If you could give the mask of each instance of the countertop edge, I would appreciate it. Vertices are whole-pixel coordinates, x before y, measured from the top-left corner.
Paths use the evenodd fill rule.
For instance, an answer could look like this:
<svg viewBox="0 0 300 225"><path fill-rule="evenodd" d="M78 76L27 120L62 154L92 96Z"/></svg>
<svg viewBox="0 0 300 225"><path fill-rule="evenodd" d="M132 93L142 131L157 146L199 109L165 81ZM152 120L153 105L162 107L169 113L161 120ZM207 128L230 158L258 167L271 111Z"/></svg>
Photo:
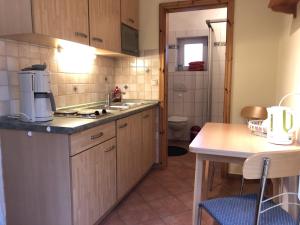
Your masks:
<svg viewBox="0 0 300 225"><path fill-rule="evenodd" d="M122 111L117 114L113 114L109 116L104 118L94 119L81 119L87 121L87 123L74 127L53 126L44 124L28 123L17 121L15 118L15 123L11 121L0 121L0 130L14 130L23 131L40 132L52 134L64 134L69 135L83 131L94 127L121 119L144 111L158 106L159 102L158 101L152 103L135 108L124 111Z"/></svg>

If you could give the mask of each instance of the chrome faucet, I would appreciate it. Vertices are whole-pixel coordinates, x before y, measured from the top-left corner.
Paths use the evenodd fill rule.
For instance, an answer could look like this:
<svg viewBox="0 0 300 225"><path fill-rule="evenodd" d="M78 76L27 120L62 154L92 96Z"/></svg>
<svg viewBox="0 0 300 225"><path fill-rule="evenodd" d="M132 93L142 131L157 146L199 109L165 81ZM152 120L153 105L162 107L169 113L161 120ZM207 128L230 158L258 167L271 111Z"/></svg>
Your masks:
<svg viewBox="0 0 300 225"><path fill-rule="evenodd" d="M111 105L111 94L109 93L107 94L106 103L107 107L110 107Z"/></svg>

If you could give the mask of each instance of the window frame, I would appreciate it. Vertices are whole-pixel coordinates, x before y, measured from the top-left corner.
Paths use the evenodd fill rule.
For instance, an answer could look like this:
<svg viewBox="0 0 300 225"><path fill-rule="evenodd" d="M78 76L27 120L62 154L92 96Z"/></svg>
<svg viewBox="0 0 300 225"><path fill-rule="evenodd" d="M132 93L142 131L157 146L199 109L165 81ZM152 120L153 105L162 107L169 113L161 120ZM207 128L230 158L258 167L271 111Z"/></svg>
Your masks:
<svg viewBox="0 0 300 225"><path fill-rule="evenodd" d="M207 71L208 64L207 66L208 58L208 36L198 36L194 37L191 37L177 38L178 53L177 60L177 66L182 65L183 70L188 70L189 67L188 66L184 66L184 45L189 44L203 44L203 55L204 67L204 71Z"/></svg>

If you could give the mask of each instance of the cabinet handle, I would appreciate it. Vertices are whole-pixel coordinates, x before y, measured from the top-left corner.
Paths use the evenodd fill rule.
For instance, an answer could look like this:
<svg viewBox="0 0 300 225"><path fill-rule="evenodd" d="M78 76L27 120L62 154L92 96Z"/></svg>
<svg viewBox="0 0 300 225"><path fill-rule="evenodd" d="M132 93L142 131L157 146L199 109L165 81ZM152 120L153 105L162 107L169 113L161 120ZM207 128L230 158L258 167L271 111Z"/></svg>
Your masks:
<svg viewBox="0 0 300 225"><path fill-rule="evenodd" d="M134 24L135 22L135 20L131 18L128 18L128 20L129 22Z"/></svg>
<svg viewBox="0 0 300 225"><path fill-rule="evenodd" d="M120 129L127 127L129 125L126 123L124 124L119 126L119 130Z"/></svg>
<svg viewBox="0 0 300 225"><path fill-rule="evenodd" d="M103 39L97 37L93 37L92 40L96 42L103 43Z"/></svg>
<svg viewBox="0 0 300 225"><path fill-rule="evenodd" d="M84 38L88 38L88 35L84 33L80 32L75 32L75 36Z"/></svg>
<svg viewBox="0 0 300 225"><path fill-rule="evenodd" d="M145 119L151 117L148 115L146 115L142 117Z"/></svg>
<svg viewBox="0 0 300 225"><path fill-rule="evenodd" d="M109 152L115 149L115 145L114 145L110 147L103 152Z"/></svg>
<svg viewBox="0 0 300 225"><path fill-rule="evenodd" d="M103 132L99 132L101 133L91 136L91 140L94 140L99 138L103 136L105 134Z"/></svg>

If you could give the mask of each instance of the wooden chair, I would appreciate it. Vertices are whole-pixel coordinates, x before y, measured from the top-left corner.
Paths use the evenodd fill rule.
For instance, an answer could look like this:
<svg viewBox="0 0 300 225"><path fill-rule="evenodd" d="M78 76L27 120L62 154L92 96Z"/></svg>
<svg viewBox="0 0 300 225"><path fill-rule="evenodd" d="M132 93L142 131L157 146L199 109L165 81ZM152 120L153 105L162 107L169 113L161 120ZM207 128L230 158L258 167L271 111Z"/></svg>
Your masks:
<svg viewBox="0 0 300 225"><path fill-rule="evenodd" d="M247 107L243 107L241 111L241 116L248 121L251 120L263 120L267 119L267 111L266 107L258 106L245 106ZM244 190L245 181L243 177L241 183L240 194L244 193L243 192L243 188Z"/></svg>
<svg viewBox="0 0 300 225"><path fill-rule="evenodd" d="M263 120L267 119L267 111L265 107L257 106L245 106L247 107L243 107L241 111L241 115L244 119L251 120Z"/></svg>
<svg viewBox="0 0 300 225"><path fill-rule="evenodd" d="M243 168L243 177L246 179L261 179L259 193L254 194L213 199L199 203L199 211L204 209L221 225L299 225L299 220L297 221L287 212L280 207L283 203L276 204L273 200L286 196L298 196L298 193L289 192L280 194L270 198L264 197L266 186L267 177L273 179L286 177L299 176L300 168L300 151L289 152L271 152L253 155L245 161ZM289 201L285 204L291 205L300 206L299 201L293 202Z"/></svg>
<svg viewBox="0 0 300 225"><path fill-rule="evenodd" d="M267 111L266 107L258 106L246 106L242 108L241 112L241 116L248 121L251 120L263 120L267 119ZM215 173L215 166L216 168L215 162L211 162L209 165L209 174L210 174L208 183L209 181L208 187L211 192L213 188L214 177ZM242 179L241 182L240 194L242 194L244 189L245 181L246 180Z"/></svg>

